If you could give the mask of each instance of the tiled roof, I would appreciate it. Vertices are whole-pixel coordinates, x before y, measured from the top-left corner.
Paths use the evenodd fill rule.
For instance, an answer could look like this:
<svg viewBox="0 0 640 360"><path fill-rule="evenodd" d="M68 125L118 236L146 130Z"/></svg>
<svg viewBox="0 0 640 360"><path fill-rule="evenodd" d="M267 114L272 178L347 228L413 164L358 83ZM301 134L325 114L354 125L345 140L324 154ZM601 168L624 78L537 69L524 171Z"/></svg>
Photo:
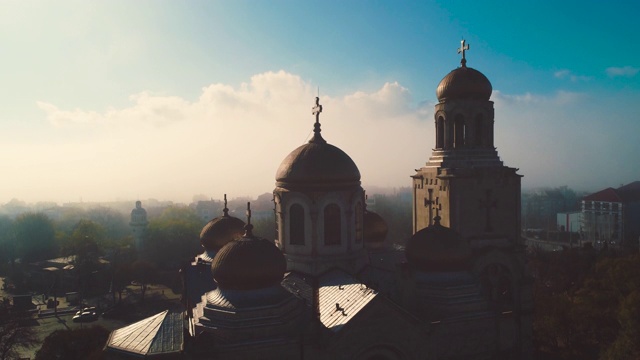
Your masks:
<svg viewBox="0 0 640 360"><path fill-rule="evenodd" d="M610 187L595 193L586 196L582 200L589 201L614 202L635 202L640 201L640 181L636 181L623 186L622 186L617 189L614 189Z"/></svg>
<svg viewBox="0 0 640 360"><path fill-rule="evenodd" d="M601 191L588 195L583 198L584 201L590 201L611 202L621 202L622 200L614 188L607 188Z"/></svg>
<svg viewBox="0 0 640 360"><path fill-rule="evenodd" d="M345 325L371 301L379 294L376 291L367 287L348 274L338 270L334 270L320 277L319 282L319 298L320 320L327 328L334 332L338 331Z"/></svg>
<svg viewBox="0 0 640 360"><path fill-rule="evenodd" d="M378 296L378 292L368 287L352 276L340 270L333 270L318 277L318 284L319 288L318 292L319 300L320 320L325 327L334 332L339 331L344 326L369 304L372 300ZM281 284L289 291L304 299L310 307L313 302L313 289L311 285L312 277L292 272L288 274Z"/></svg>
<svg viewBox="0 0 640 360"><path fill-rule="evenodd" d="M160 313L119 329L112 331L105 348L123 352L137 354L145 356L178 352L182 351L183 341L183 334L182 313L171 313L167 310Z"/></svg>

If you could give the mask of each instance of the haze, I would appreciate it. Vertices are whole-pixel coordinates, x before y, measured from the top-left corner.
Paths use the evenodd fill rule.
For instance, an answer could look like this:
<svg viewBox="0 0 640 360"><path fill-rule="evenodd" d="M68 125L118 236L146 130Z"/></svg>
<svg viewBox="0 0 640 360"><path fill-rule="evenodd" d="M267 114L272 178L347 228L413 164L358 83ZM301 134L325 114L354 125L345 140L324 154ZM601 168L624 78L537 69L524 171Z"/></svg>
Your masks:
<svg viewBox="0 0 640 360"><path fill-rule="evenodd" d="M105 201L151 198L187 202L197 193L219 199L222 194L255 196L273 190L277 168L286 155L309 138L314 119L310 111L319 88L323 112L321 118L323 137L349 154L361 170L363 186L410 187L409 176L426 162L434 145L433 107L437 82L460 63L456 50L463 36L471 45L467 65L481 71L492 81L496 115L495 131L497 150L506 165L520 168L524 187L568 185L579 190L593 191L639 180L640 49L632 35L637 33L633 14L639 14L638 4L514 4L459 4L375 2L180 2L164 1L55 2L34 1L0 3L0 80L0 165L2 169L1 204L15 198L29 202Z"/></svg>

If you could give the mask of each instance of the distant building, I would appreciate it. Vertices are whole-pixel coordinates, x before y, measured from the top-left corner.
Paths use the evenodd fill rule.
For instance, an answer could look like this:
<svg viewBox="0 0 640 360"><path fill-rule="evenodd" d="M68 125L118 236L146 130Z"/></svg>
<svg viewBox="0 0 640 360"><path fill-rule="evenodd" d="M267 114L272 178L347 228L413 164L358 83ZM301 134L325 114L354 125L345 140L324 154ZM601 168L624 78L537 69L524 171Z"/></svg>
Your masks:
<svg viewBox="0 0 640 360"><path fill-rule="evenodd" d="M195 211L199 217L205 221L208 221L215 217L220 212L221 208L221 204L219 201L215 201L211 199L212 200L202 200L197 202L195 206Z"/></svg>
<svg viewBox="0 0 640 360"><path fill-rule="evenodd" d="M525 267L525 247L520 236L520 176L515 168L503 166L493 144L493 120L492 85L481 72L466 67L464 40L461 66L444 77L437 90L435 151L425 166L413 176L414 233L403 249L392 248L384 241L388 230L383 218L367 209L358 166L345 152L323 139L319 118L323 108L316 97L314 135L310 141L293 150L278 167L273 194L277 234L274 242L253 236L249 207L246 226L241 220L230 216L226 204L222 216L213 219L202 229L201 242L205 251L183 269L185 317L181 318L164 312L112 332L105 348L109 355L127 358L152 357L195 359L450 359L532 359L532 280Z"/></svg>
<svg viewBox="0 0 640 360"><path fill-rule="evenodd" d="M583 238L588 241L592 241L596 243L605 243L613 245L626 245L637 248L640 235L640 181L636 181L616 189L607 188L584 197L582 201L582 224Z"/></svg>
<svg viewBox="0 0 640 360"><path fill-rule="evenodd" d="M141 201L136 201L136 206L131 212L131 216L130 225L132 233L134 240L134 244L137 251L141 251L145 245L143 244L144 238L144 233L146 230L148 223L146 210L142 206Z"/></svg>
<svg viewBox="0 0 640 360"><path fill-rule="evenodd" d="M582 221L582 212L578 211L572 212L562 212L557 214L557 230L560 231L572 232L577 233L581 231Z"/></svg>

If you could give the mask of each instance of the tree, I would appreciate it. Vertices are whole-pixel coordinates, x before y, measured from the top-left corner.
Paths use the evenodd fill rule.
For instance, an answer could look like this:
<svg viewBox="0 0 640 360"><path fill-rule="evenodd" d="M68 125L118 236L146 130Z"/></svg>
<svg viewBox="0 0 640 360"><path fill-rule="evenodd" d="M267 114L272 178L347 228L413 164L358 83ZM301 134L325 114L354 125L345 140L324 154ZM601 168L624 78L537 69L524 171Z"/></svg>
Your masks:
<svg viewBox="0 0 640 360"><path fill-rule="evenodd" d="M25 322L29 319L29 314L16 312L11 309L7 302L0 302L0 360L19 359L20 357L17 351L19 347L28 349L34 347L38 340L32 327L26 326Z"/></svg>
<svg viewBox="0 0 640 360"><path fill-rule="evenodd" d="M62 330L57 330L46 337L41 348L36 352L35 360L63 359L68 360L78 360L91 359L95 360L104 358L102 349L107 340L110 332L101 326L91 326L86 328Z"/></svg>
<svg viewBox="0 0 640 360"><path fill-rule="evenodd" d="M18 216L14 223L15 236L17 247L17 252L23 263L28 263L53 257L57 255L57 247L55 241L55 232L53 223L44 213L25 213Z"/></svg>
<svg viewBox="0 0 640 360"><path fill-rule="evenodd" d="M78 275L78 281L83 293L87 293L91 280L91 274L100 268L99 258L101 253L98 243L103 242L104 236L104 228L98 224L90 220L83 219L76 224L66 244L64 250L67 255L75 256L74 262L75 270Z"/></svg>
<svg viewBox="0 0 640 360"><path fill-rule="evenodd" d="M0 216L0 263L11 262L12 268L14 264L16 257L16 246L14 228L13 220L6 216Z"/></svg>
<svg viewBox="0 0 640 360"><path fill-rule="evenodd" d="M118 265L113 271L112 283L113 299L115 304L115 293L118 292L118 302L122 302L122 291L130 284L133 279L132 270L131 265L126 263Z"/></svg>
<svg viewBox="0 0 640 360"><path fill-rule="evenodd" d="M157 278L158 269L156 265L148 261L144 260L138 260L131 265L131 273L133 280L139 283L141 287L141 302L143 302L145 296L147 285L155 282Z"/></svg>
<svg viewBox="0 0 640 360"><path fill-rule="evenodd" d="M104 230L105 237L102 243L98 243L103 249L117 246L116 241L126 237L131 231L127 220L123 214L106 207L100 207L88 210L86 215L88 219L100 225Z"/></svg>
<svg viewBox="0 0 640 360"><path fill-rule="evenodd" d="M601 258L596 263L593 250L572 250L537 256L529 262L536 278L534 295L536 311L534 319L534 336L540 358L575 359L637 359L640 355L640 346L636 343L640 335L640 255L614 257L609 254L600 254Z"/></svg>
<svg viewBox="0 0 640 360"><path fill-rule="evenodd" d="M164 268L175 270L179 268L182 263L192 258L202 250L199 241L199 235L204 224L202 219L191 209L182 207L169 207L163 212L159 218L150 221L146 232L144 258Z"/></svg>

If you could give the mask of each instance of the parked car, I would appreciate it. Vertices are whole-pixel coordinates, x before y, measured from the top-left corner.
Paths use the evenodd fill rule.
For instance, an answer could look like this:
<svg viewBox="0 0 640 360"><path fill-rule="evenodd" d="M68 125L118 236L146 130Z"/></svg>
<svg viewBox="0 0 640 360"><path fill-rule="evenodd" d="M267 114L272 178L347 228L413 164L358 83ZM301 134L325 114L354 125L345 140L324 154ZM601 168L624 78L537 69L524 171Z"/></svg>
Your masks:
<svg viewBox="0 0 640 360"><path fill-rule="evenodd" d="M96 307L85 307L80 310L76 312L76 315L79 315L84 312L97 312Z"/></svg>
<svg viewBox="0 0 640 360"><path fill-rule="evenodd" d="M74 316L73 315L72 321L75 322L89 322L97 320L98 316L96 312L94 311L82 311L81 313Z"/></svg>

